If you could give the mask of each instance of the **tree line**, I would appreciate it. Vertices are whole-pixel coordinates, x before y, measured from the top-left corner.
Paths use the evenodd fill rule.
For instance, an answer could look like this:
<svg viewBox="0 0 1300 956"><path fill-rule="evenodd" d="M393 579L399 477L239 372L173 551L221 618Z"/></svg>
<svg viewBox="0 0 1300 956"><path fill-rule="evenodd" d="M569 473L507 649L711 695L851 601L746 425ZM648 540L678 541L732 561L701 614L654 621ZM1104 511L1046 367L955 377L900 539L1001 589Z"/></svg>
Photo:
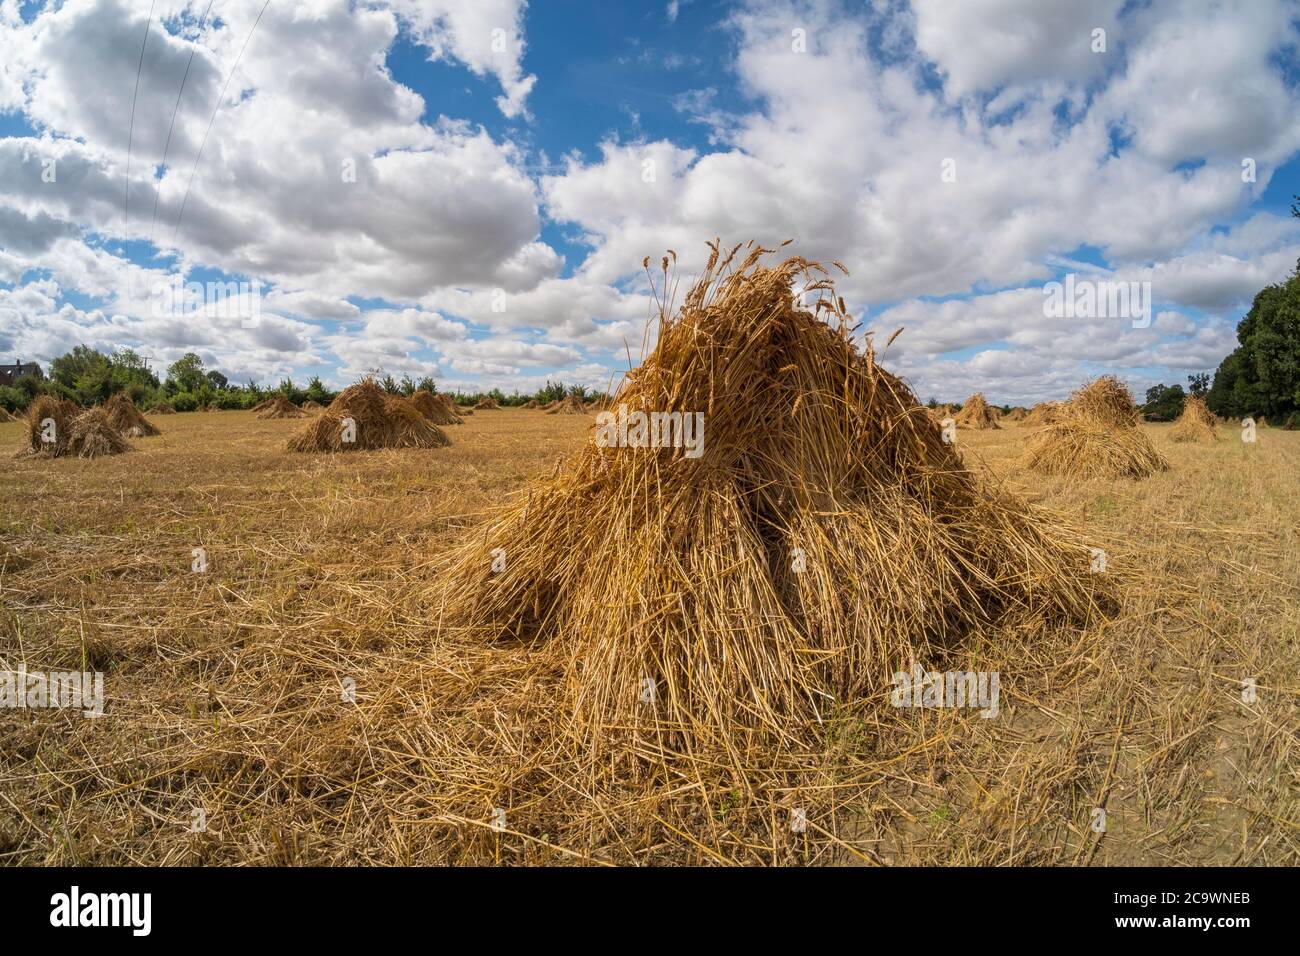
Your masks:
<svg viewBox="0 0 1300 956"><path fill-rule="evenodd" d="M161 378L143 357L128 347L106 354L83 344L51 360L48 377L28 375L0 388L0 406L11 412L22 412L39 394L51 394L86 407L102 403L117 393L125 393L143 410L165 402L181 412L208 407L232 410L247 409L279 393L298 405L310 400L326 406L338 395L314 375L303 387L287 377L274 386L264 386L252 379L244 385L232 384L221 371L206 368L197 353L187 353L169 366ZM543 404L574 394L585 400L600 400L605 394L581 386L549 381L535 393L504 394L498 387L486 392L448 392L456 403L469 406L487 396L506 406L522 405L534 399ZM408 397L421 388L435 394L439 390L430 375L417 379L408 374L398 378L377 368L366 373L390 394Z"/></svg>

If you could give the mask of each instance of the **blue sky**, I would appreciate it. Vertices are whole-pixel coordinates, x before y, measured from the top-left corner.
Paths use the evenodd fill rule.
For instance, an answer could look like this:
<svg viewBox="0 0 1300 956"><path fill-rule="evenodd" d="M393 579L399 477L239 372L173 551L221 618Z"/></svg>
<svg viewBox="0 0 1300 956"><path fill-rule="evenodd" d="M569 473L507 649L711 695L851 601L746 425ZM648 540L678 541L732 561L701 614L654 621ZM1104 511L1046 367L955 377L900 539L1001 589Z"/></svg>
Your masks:
<svg viewBox="0 0 1300 956"><path fill-rule="evenodd" d="M550 378L604 385L638 354L651 304L639 262L674 247L688 276L711 238L796 242L797 251L850 265L840 288L871 334L906 328L885 359L925 396L955 400L979 388L1004 403L1056 397L1096 372L1116 372L1137 390L1213 368L1234 343L1233 328L1257 289L1286 275L1300 256L1300 226L1288 209L1300 186L1299 16L1295 2L1012 4L773 2L602 3L441 0L274 0L253 30L262 3L218 0L200 31L205 3L157 2L135 93L148 9L120 0L71 0L55 5L0 0L4 72L0 98L0 351L44 362L77 343L138 349L161 367L190 349L234 379L321 376L339 386L372 368L435 377L445 388L530 390ZM1066 323L1042 314L1043 285L1073 272L1083 281L1151 282L1155 322L1146 330L1104 315ZM168 313L146 291L178 270L190 282L258 281L260 320L248 329L211 303L197 314ZM129 154L131 218L122 220ZM184 64L193 64L171 126ZM247 40L225 98L218 95ZM170 129L168 165L158 165Z"/></svg>

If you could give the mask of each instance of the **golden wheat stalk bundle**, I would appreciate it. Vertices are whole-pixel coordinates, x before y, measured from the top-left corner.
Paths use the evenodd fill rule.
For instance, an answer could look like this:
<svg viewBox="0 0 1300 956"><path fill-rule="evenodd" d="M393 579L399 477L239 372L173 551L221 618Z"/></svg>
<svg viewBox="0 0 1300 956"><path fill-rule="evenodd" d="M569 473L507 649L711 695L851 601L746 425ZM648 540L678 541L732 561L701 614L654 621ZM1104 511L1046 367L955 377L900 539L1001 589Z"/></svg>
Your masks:
<svg viewBox="0 0 1300 956"><path fill-rule="evenodd" d="M434 397L450 414L458 419L457 423L461 423L460 420L473 415L472 409L457 404L450 395L443 393L435 393Z"/></svg>
<svg viewBox="0 0 1300 956"><path fill-rule="evenodd" d="M1063 402L1050 401L1035 404L1020 421L1020 424L1027 426L1041 426L1051 424L1059 419Z"/></svg>
<svg viewBox="0 0 1300 956"><path fill-rule="evenodd" d="M675 447L604 447L593 441L471 534L440 575L439 626L470 641L523 641L562 675L555 703L580 751L607 754L601 767L618 767L636 779L678 759L719 760L741 775L735 786L755 787L768 753L815 746L824 715L849 702L884 699L892 672L996 623L1014 621L1030 626L1091 617L1107 584L1089 572L1089 544L1078 532L979 479L943 440L907 386L853 346L849 319L821 265L796 257L768 266L755 245L740 262L713 243L708 267L676 311L664 300L655 350L624 382L613 404L653 413L704 416L704 454L694 459ZM801 308L796 293L824 292L815 313ZM680 765L663 779L694 777Z"/></svg>
<svg viewBox="0 0 1300 956"><path fill-rule="evenodd" d="M440 401L441 396L437 396L424 389L419 389L413 393L409 400L414 407L428 420L436 425L448 425L461 424L462 420L448 401Z"/></svg>
<svg viewBox="0 0 1300 956"><path fill-rule="evenodd" d="M1027 445L1022 461L1025 466L1041 473L1076 478L1141 478L1169 468L1168 462L1139 427L1140 413L1127 388L1112 376L1102 376L1075 391L1068 401L1054 412L1054 420L1033 435Z"/></svg>
<svg viewBox="0 0 1300 956"><path fill-rule="evenodd" d="M296 419L308 417L307 413L294 404L285 394L277 394L262 410L258 416L259 419L266 420Z"/></svg>
<svg viewBox="0 0 1300 956"><path fill-rule="evenodd" d="M91 458L122 453L132 449L122 434L114 428L107 412L100 408L90 408L71 420L69 440L65 454L81 458Z"/></svg>
<svg viewBox="0 0 1300 956"><path fill-rule="evenodd" d="M1100 423L1117 427L1137 426L1140 421L1140 411L1127 387L1113 375L1103 375L1075 391L1070 397L1067 410L1072 413L1082 415Z"/></svg>
<svg viewBox="0 0 1300 956"><path fill-rule="evenodd" d="M1014 423L1019 423L1024 421L1028 414L1028 410L1022 407L1013 407L1003 416L1004 420Z"/></svg>
<svg viewBox="0 0 1300 956"><path fill-rule="evenodd" d="M542 405L535 399L531 399L522 406L526 409L539 409Z"/></svg>
<svg viewBox="0 0 1300 956"><path fill-rule="evenodd" d="M1217 420L1200 397L1193 395L1185 399L1183 411L1170 430L1170 439L1175 442L1189 442L1212 443L1219 440Z"/></svg>
<svg viewBox="0 0 1300 956"><path fill-rule="evenodd" d="M111 428L125 436L136 438L154 436L161 434L157 426L147 420L126 393L120 392L109 398L103 407L105 419Z"/></svg>
<svg viewBox="0 0 1300 956"><path fill-rule="evenodd" d="M83 411L71 402L42 394L29 407L26 419L26 444L16 457L40 457L44 458L67 457L92 458L129 451L131 447L120 433L112 426L105 409L98 407Z"/></svg>
<svg viewBox="0 0 1300 956"><path fill-rule="evenodd" d="M961 428L979 430L996 429L1000 428L997 417L986 401L982 393L974 393L963 405L961 410L955 418L956 424Z"/></svg>
<svg viewBox="0 0 1300 956"><path fill-rule="evenodd" d="M1034 435L1027 444L1023 462L1025 466L1041 473L1079 478L1142 478L1169 468L1168 462L1138 427L1118 428L1085 416L1067 414Z"/></svg>
<svg viewBox="0 0 1300 956"><path fill-rule="evenodd" d="M566 396L565 398L552 403L547 410L546 414L587 415L589 410L580 396L575 393Z"/></svg>
<svg viewBox="0 0 1300 956"><path fill-rule="evenodd" d="M489 396L484 396L475 403L474 408L480 410L498 410L502 407L495 400Z"/></svg>
<svg viewBox="0 0 1300 956"><path fill-rule="evenodd" d="M65 447L71 421L80 411L74 403L48 394L38 395L29 405L25 415L25 443L16 457L57 457Z"/></svg>
<svg viewBox="0 0 1300 956"><path fill-rule="evenodd" d="M177 414L176 409L169 403L164 401L157 403L149 409L148 415L168 415Z"/></svg>
<svg viewBox="0 0 1300 956"><path fill-rule="evenodd" d="M344 389L323 413L316 417L288 442L288 450L304 452L336 452L370 450L385 448L436 448L451 444L446 435L405 398L388 394L372 380L368 379Z"/></svg>
<svg viewBox="0 0 1300 956"><path fill-rule="evenodd" d="M310 412L314 412L322 410L324 407L318 402L309 398L300 406L303 411Z"/></svg>

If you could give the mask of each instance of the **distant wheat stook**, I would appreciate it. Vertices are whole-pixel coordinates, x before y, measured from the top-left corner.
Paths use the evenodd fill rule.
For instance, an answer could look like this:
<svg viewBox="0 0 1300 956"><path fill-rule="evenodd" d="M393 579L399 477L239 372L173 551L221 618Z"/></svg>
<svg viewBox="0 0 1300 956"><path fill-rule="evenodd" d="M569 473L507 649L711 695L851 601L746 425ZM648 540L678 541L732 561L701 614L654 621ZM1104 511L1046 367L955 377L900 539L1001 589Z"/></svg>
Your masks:
<svg viewBox="0 0 1300 956"><path fill-rule="evenodd" d="M450 441L440 428L431 422L406 398L388 394L370 378L345 389L323 412L315 416L288 444L289 450L303 452L335 452L372 450L386 448L437 448L449 445Z"/></svg>
<svg viewBox="0 0 1300 956"><path fill-rule="evenodd" d="M1192 395L1187 397L1181 414L1170 430L1170 440L1177 442L1213 443L1219 440L1217 419L1199 396Z"/></svg>
<svg viewBox="0 0 1300 956"><path fill-rule="evenodd" d="M1048 423L1031 437L1022 460L1025 466L1042 473L1070 478L1142 478L1169 468L1168 462L1139 427L1140 413L1127 388L1114 376L1102 376L1074 392L1068 402L1049 412Z"/></svg>

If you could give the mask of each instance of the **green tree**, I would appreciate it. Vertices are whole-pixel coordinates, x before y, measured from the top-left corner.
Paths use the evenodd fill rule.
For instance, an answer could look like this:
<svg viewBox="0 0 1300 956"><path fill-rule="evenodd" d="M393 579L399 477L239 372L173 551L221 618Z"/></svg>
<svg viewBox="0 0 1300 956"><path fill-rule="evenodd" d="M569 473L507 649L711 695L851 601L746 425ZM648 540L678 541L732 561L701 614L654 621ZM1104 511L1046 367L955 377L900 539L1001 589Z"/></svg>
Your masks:
<svg viewBox="0 0 1300 956"><path fill-rule="evenodd" d="M50 380L70 390L75 390L78 379L93 368L99 366L108 367L108 357L81 343L68 352L53 359L50 365L49 374Z"/></svg>
<svg viewBox="0 0 1300 956"><path fill-rule="evenodd" d="M168 367L168 379L177 390L197 394L206 384L206 376L204 367L200 357L196 354L191 352L186 354Z"/></svg>
<svg viewBox="0 0 1300 956"><path fill-rule="evenodd" d="M1161 421L1172 421L1181 415L1186 396L1181 385L1166 386L1161 383L1148 389L1146 393L1146 402L1142 409L1144 416L1150 420Z"/></svg>
<svg viewBox="0 0 1300 956"><path fill-rule="evenodd" d="M54 358L50 366L50 380L58 394L68 395L81 404L92 404L106 400L115 390L113 384L113 365L108 356L81 343L66 354Z"/></svg>
<svg viewBox="0 0 1300 956"><path fill-rule="evenodd" d="M535 397L542 404L546 404L563 399L567 393L567 387L561 382L552 382L548 380L543 388L539 389Z"/></svg>
<svg viewBox="0 0 1300 956"><path fill-rule="evenodd" d="M197 398L193 393L186 391L180 391L171 396L170 402L175 409L179 412L191 412L195 410L199 403Z"/></svg>
<svg viewBox="0 0 1300 956"><path fill-rule="evenodd" d="M1237 334L1239 346L1221 363L1207 397L1210 408L1218 414L1232 417L1263 414L1271 418L1285 416L1300 409L1300 267L1286 281L1266 287L1257 294L1247 315L1238 325Z"/></svg>
<svg viewBox="0 0 1300 956"><path fill-rule="evenodd" d="M26 408L29 402L29 397L24 390L12 386L0 386L0 407L9 412L19 412Z"/></svg>
<svg viewBox="0 0 1300 956"><path fill-rule="evenodd" d="M312 400L323 405L327 405L333 401L334 394L324 386L318 375L311 378L305 392L305 400Z"/></svg>
<svg viewBox="0 0 1300 956"><path fill-rule="evenodd" d="M1209 390L1211 378L1208 372L1201 372L1188 376L1189 390L1190 394L1199 398L1204 399Z"/></svg>

